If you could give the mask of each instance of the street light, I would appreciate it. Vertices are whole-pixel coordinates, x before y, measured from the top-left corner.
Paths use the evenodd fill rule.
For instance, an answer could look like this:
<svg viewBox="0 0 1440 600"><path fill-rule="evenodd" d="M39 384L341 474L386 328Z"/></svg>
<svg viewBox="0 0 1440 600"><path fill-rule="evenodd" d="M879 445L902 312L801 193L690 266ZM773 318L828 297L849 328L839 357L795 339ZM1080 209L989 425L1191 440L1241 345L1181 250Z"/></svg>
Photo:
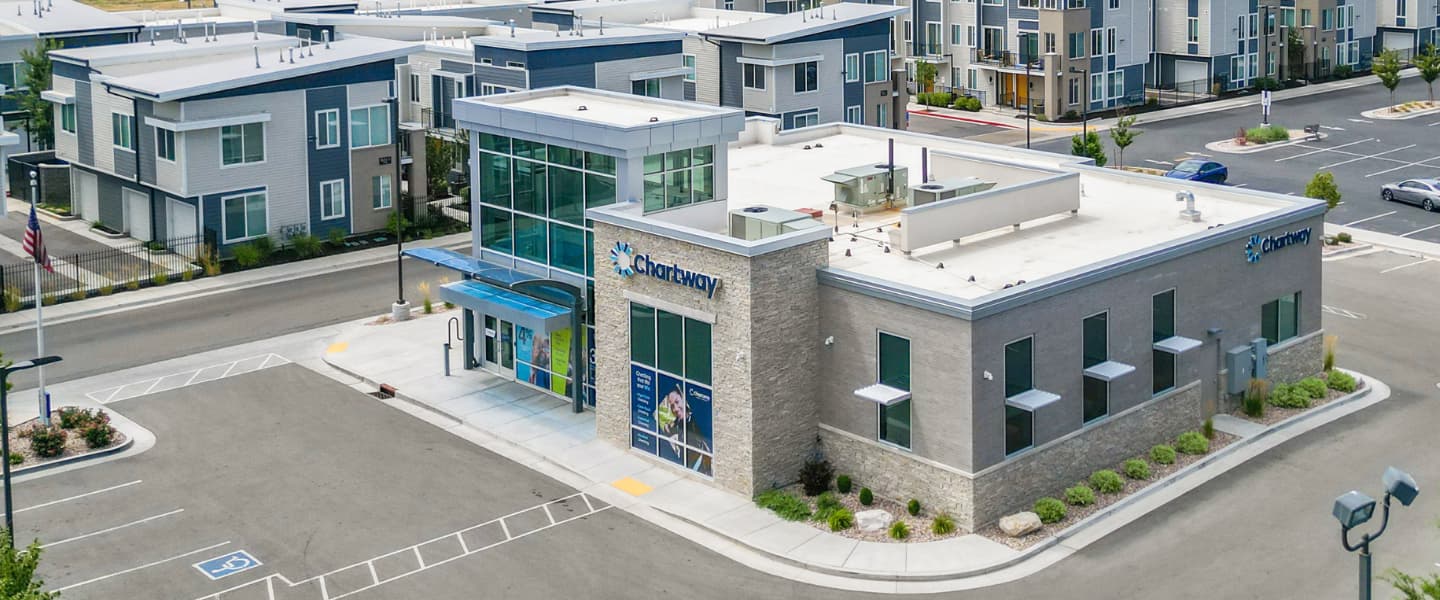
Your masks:
<svg viewBox="0 0 1440 600"><path fill-rule="evenodd" d="M11 476L9 443L7 394L8 378L11 373L62 361L61 356L45 356L22 362L0 367L0 455L0 464L3 464L3 478L5 519L4 524L7 540L13 549L13 517L11 485Z"/></svg>
<svg viewBox="0 0 1440 600"><path fill-rule="evenodd" d="M1089 100L1088 96L1089 80L1089 74L1087 69L1071 66L1068 71L1073 74L1078 73L1082 75L1080 85L1082 89L1082 141L1086 139L1087 135L1088 108Z"/></svg>
<svg viewBox="0 0 1440 600"><path fill-rule="evenodd" d="M1374 513L1376 500L1361 492L1353 490L1336 498L1332 508L1332 514L1340 523L1342 530L1342 547L1349 552L1359 551L1359 599L1371 600L1371 564L1370 543L1381 536L1388 525L1391 497L1397 499L1405 506L1409 506L1419 494L1418 486L1411 475L1392 466L1387 468L1381 479L1386 489L1383 500L1382 523L1376 532L1363 534L1358 544L1351 545L1347 536L1350 530L1369 521Z"/></svg>
<svg viewBox="0 0 1440 600"><path fill-rule="evenodd" d="M397 94L383 99L390 110L390 128L393 136L392 143L395 149L394 161L395 165L395 179L392 183L390 197L396 230L397 301L392 305L392 319L396 321L408 320L410 313L410 306L404 298L403 249L403 218L400 206L400 152L399 137L401 133L399 125L399 98Z"/></svg>

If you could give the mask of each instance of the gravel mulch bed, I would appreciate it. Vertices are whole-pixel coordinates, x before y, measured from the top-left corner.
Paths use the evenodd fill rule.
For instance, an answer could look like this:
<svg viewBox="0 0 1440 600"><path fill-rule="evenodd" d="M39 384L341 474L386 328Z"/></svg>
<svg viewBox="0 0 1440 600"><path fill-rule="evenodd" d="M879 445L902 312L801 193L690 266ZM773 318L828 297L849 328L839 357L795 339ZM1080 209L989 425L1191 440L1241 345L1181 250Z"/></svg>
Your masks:
<svg viewBox="0 0 1440 600"><path fill-rule="evenodd" d="M60 456L50 457L39 457L32 449L29 437L20 437L20 433L39 426L39 418L37 417L11 427L9 433L10 452L24 455L24 461L18 464L11 465L12 469L21 469L66 458L103 450L104 448L93 449L89 448L80 430L66 430L67 435L64 450ZM113 431L111 444L107 448L126 443L127 437L117 429ZM59 422L59 414L57 410L52 415L51 422L57 427Z"/></svg>
<svg viewBox="0 0 1440 600"><path fill-rule="evenodd" d="M1327 404L1335 400L1350 394L1327 388L1327 393L1324 398L1312 400L1310 408L1284 408L1267 404L1263 415L1257 418L1244 414L1243 409L1232 412L1233 416L1252 422L1268 426L1276 424L1289 418ZM1357 386L1355 392L1363 391L1366 387L1366 383L1363 379L1357 378Z"/></svg>
<svg viewBox="0 0 1440 600"><path fill-rule="evenodd" d="M1066 506L1067 517L1058 522L1044 525L1041 529L1021 537L1010 537L999 529L997 522L975 532L1015 550L1023 550L1050 537L1106 507L1202 459L1208 455L1190 455L1177 453L1176 463L1168 465L1161 465L1149 460L1148 456L1142 457L1150 464L1151 476L1148 480L1134 480L1124 477L1125 487L1120 493L1108 494L1096 493L1096 502L1088 506ZM1237 437L1217 430L1214 437L1210 442L1210 455L1236 441ZM1064 496L1062 488L1051 496L1063 501ZM1115 469L1124 476L1119 464Z"/></svg>
<svg viewBox="0 0 1440 600"><path fill-rule="evenodd" d="M872 532L862 532L857 524L849 529L838 532L831 532L827 523L813 520L807 521L811 526L826 532L852 539L872 542L893 543L918 543L936 541L965 534L959 530L943 536L934 534L930 529L934 515L923 507L918 517L909 515L904 503L874 495L872 505L863 507L859 501L860 485L855 485L848 494L842 494L835 490L831 490L844 507L853 513L877 509L886 510L897 520L906 522L909 529L909 536L901 541L889 537L888 529ZM810 502L812 510L817 497L805 497L801 484L793 484L783 490Z"/></svg>

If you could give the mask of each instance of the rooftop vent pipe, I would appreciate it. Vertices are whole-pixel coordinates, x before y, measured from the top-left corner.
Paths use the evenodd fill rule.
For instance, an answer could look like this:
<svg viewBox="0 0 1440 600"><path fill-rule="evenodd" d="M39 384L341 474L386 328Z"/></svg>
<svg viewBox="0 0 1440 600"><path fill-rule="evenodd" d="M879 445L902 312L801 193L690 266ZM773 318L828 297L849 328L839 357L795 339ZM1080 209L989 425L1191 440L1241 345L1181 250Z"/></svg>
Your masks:
<svg viewBox="0 0 1440 600"><path fill-rule="evenodd" d="M289 49L288 47L289 53L289 62L290 64L294 64L294 47L290 47Z"/></svg>
<svg viewBox="0 0 1440 600"><path fill-rule="evenodd" d="M1176 201L1184 201L1187 207L1180 213L1182 217L1194 222L1199 222L1201 219L1201 213L1195 207L1195 198L1192 192L1188 190L1181 190L1175 194Z"/></svg>
<svg viewBox="0 0 1440 600"><path fill-rule="evenodd" d="M258 21L252 21L252 39L258 40Z"/></svg>
<svg viewBox="0 0 1440 600"><path fill-rule="evenodd" d="M329 50L330 46L330 31L325 29L322 33L322 39L324 44L324 48Z"/></svg>
<svg viewBox="0 0 1440 600"><path fill-rule="evenodd" d="M513 18L508 21L510 37L515 37L515 22Z"/></svg>
<svg viewBox="0 0 1440 600"><path fill-rule="evenodd" d="M253 46L255 61L255 68L259 69L262 68L261 66L258 49L258 45Z"/></svg>
<svg viewBox="0 0 1440 600"><path fill-rule="evenodd" d="M604 35L604 17L600 15L599 20L599 35Z"/></svg>
<svg viewBox="0 0 1440 600"><path fill-rule="evenodd" d="M926 183L930 181L928 173L928 147L921 147L921 167L922 183Z"/></svg>

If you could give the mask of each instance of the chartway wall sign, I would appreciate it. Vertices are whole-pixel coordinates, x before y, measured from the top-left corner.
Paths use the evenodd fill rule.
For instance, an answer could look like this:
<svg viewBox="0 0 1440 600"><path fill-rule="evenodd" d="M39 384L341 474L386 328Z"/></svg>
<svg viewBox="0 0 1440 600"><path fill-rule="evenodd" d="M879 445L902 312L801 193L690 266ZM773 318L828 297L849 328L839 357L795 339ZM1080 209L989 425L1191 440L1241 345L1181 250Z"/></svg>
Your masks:
<svg viewBox="0 0 1440 600"><path fill-rule="evenodd" d="M1311 238L1312 229L1308 227L1301 229L1269 236L1251 235L1245 247L1245 255L1248 263L1258 263L1264 255L1292 245L1308 245Z"/></svg>
<svg viewBox="0 0 1440 600"><path fill-rule="evenodd" d="M614 272L622 277L647 276L698 290L706 293L707 298L713 298L715 292L721 284L720 278L688 269L679 264L660 262L652 259L649 254L637 254L633 247L626 242L617 242L609 252L609 256Z"/></svg>

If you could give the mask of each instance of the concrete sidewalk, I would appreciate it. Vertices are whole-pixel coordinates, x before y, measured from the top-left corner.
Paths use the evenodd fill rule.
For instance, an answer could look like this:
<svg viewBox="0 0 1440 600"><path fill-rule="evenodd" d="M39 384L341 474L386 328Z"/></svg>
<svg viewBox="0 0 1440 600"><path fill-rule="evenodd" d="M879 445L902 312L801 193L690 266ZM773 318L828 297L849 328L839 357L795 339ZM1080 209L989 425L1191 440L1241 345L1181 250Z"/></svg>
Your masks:
<svg viewBox="0 0 1440 600"><path fill-rule="evenodd" d="M442 375L448 320L460 314L457 308L399 323L349 325L326 349L323 361L374 389L383 383L396 387L398 398L433 414L430 419L469 433L458 433L498 453L559 478L596 497L622 497L615 506L757 570L808 583L849 590L900 593L920 593L984 587L1022 578L1066 557L1095 540L1289 438L1385 398L1389 391L1377 382L1362 392L1273 427L1240 431L1243 439L1023 552L978 535L964 535L937 542L901 544L860 541L825 532L807 524L783 521L747 498L691 480L672 467L596 439L593 412L573 413L569 402L481 370L462 370L459 343L450 355L451 376Z"/></svg>
<svg viewBox="0 0 1440 600"><path fill-rule="evenodd" d="M1440 260L1440 244L1390 234L1386 234L1358 228L1326 223L1325 228L1326 233L1330 235L1341 233L1349 233L1355 242L1366 244L1376 247L1387 249L1400 253L1425 258Z"/></svg>

